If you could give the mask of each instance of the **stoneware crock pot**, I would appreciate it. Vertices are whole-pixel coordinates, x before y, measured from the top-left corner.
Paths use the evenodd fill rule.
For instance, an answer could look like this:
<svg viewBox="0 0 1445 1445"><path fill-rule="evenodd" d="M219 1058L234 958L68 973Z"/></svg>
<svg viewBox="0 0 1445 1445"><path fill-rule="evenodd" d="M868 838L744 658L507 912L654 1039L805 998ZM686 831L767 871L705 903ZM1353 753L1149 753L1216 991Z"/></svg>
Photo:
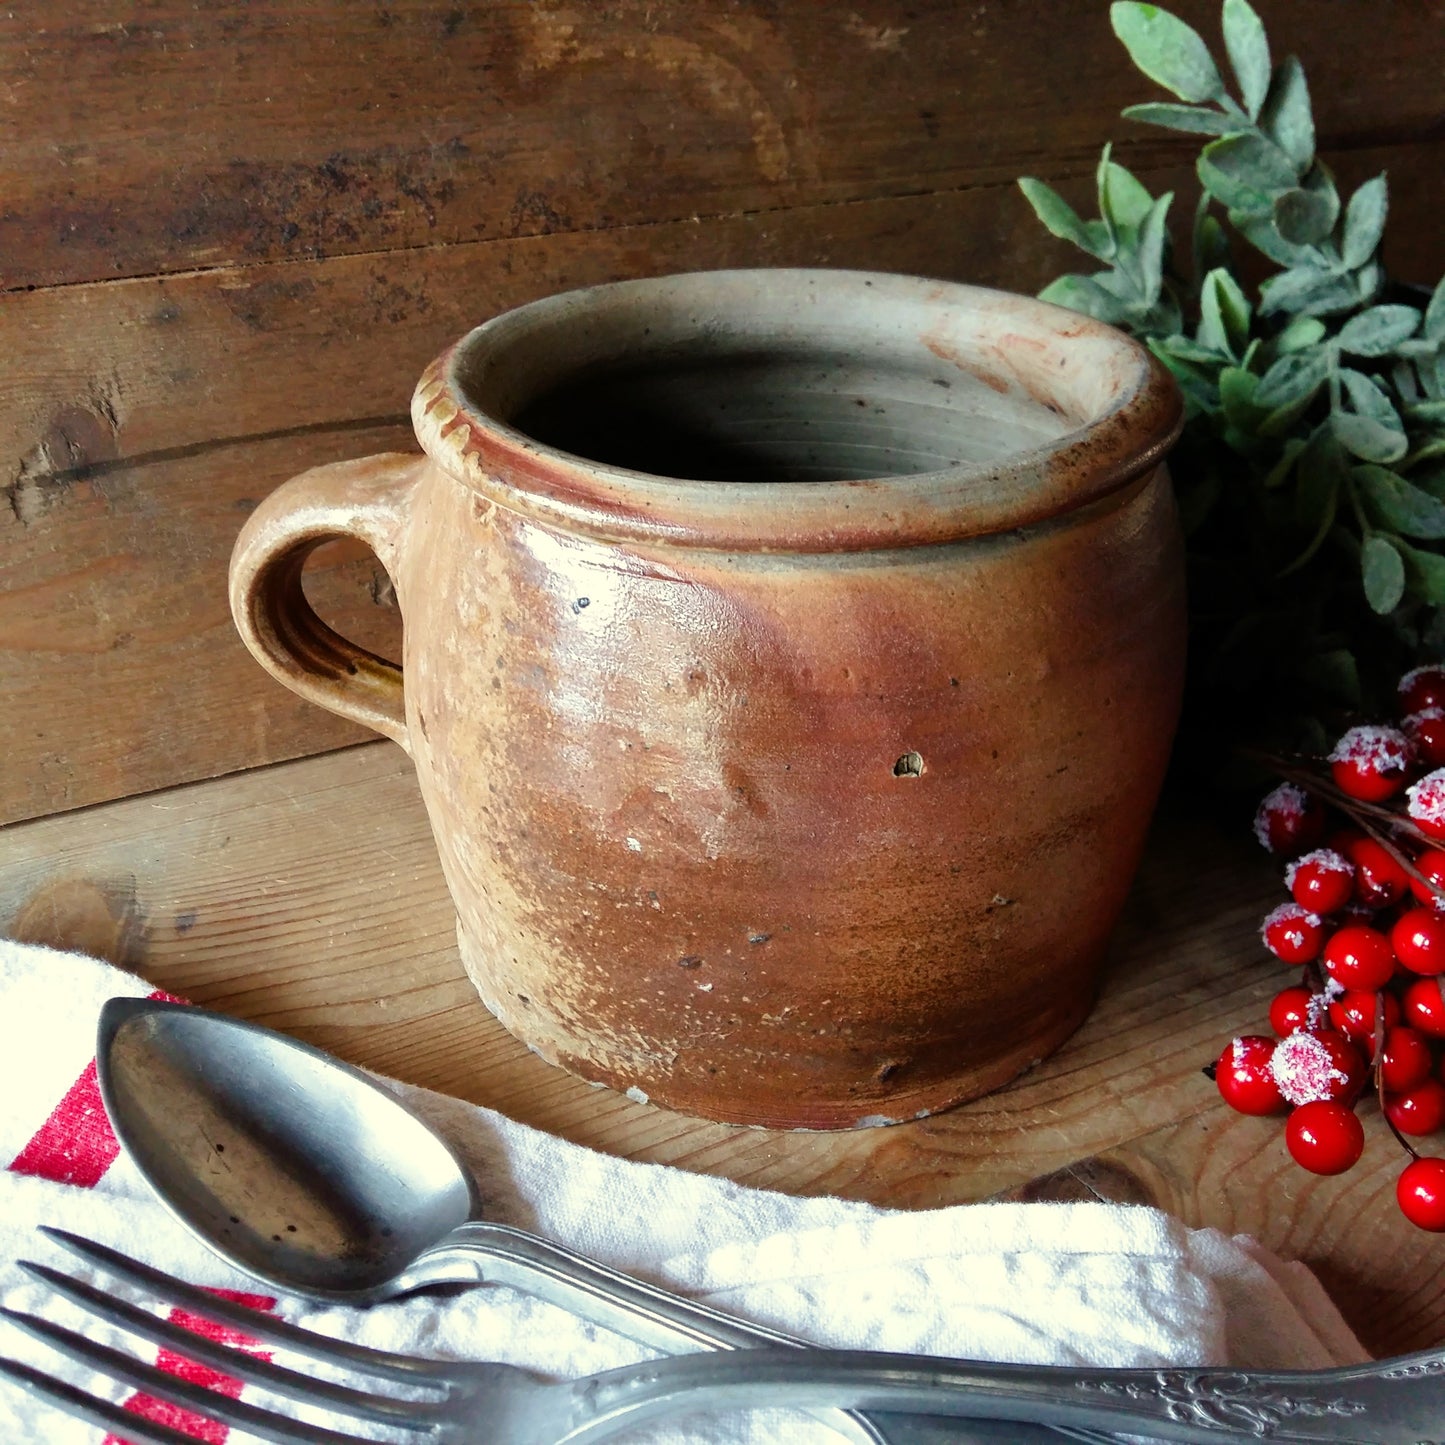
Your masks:
<svg viewBox="0 0 1445 1445"><path fill-rule="evenodd" d="M311 470L279 488L249 519L232 558L231 603L243 639L266 668L298 693L391 737L412 755L458 915L462 961L488 1007L536 1052L588 1079L710 1119L783 1127L858 1127L919 1117L998 1086L1053 1050L1086 1015L1160 786L1181 699L1184 623L1182 542L1163 459L1181 424L1177 389L1142 347L1105 325L1027 298L920 278L823 270L756 270L670 276L564 293L503 314L464 337L423 373L412 406L423 456L383 455ZM365 540L393 578L405 628L402 666L367 653L322 624L302 597L307 552L337 535Z"/></svg>

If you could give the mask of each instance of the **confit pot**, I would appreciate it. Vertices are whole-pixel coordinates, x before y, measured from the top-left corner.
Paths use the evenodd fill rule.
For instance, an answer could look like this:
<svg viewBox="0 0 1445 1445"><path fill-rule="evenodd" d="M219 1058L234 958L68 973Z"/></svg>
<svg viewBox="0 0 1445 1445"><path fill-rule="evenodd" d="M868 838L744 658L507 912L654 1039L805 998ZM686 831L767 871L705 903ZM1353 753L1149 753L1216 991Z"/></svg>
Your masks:
<svg viewBox="0 0 1445 1445"><path fill-rule="evenodd" d="M230 595L239 632L266 669L305 697L391 737L412 755L455 906L463 962L488 1008L538 1054L588 1079L709 1119L779 1127L848 1128L917 1118L999 1086L1056 1048L1087 1014L1164 773L1181 697L1184 647L1183 543L1163 460L1182 419L1175 385L1143 348L1108 326L1028 298L917 278L822 269L696 273L594 287L527 304L479 326L425 370L412 401L422 457L387 454L310 470L279 488L251 516L234 550ZM343 534L369 543L393 580L404 624L403 666L363 651L318 620L300 589L307 552Z"/></svg>

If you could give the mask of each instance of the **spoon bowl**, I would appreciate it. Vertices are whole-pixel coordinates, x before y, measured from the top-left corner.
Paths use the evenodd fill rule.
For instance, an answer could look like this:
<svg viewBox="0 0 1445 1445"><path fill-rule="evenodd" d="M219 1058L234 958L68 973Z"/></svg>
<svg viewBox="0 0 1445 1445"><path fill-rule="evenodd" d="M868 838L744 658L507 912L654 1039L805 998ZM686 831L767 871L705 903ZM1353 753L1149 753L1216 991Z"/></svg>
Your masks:
<svg viewBox="0 0 1445 1445"><path fill-rule="evenodd" d="M475 1181L451 1147L374 1080L313 1047L252 1024L165 1001L116 998L104 1005L98 1030L97 1067L102 1096L119 1141L167 1207L211 1248L242 1270L286 1290L340 1297L382 1289L422 1254L481 1212Z"/></svg>

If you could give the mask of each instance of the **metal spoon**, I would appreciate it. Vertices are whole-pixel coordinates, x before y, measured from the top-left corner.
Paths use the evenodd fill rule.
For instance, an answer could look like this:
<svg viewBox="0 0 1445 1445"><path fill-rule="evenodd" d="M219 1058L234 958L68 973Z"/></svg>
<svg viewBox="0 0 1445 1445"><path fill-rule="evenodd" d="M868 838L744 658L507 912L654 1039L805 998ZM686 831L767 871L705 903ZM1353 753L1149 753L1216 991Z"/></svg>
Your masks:
<svg viewBox="0 0 1445 1445"><path fill-rule="evenodd" d="M99 1085L116 1136L163 1204L209 1248L238 1268L281 1291L361 1307L439 1284L508 1284L654 1349L666 1352L804 1343L780 1332L748 1324L623 1274L522 1229L485 1221L474 1178L448 1144L392 1094L357 1069L284 1034L200 1008L155 1000L115 998L100 1010L96 1054ZM943 1441L1010 1440L1022 1445L1058 1445L1060 1435L1044 1426L903 1416L831 1416L828 1422L859 1440L914 1445ZM1109 1440L1084 1431L1074 1438Z"/></svg>

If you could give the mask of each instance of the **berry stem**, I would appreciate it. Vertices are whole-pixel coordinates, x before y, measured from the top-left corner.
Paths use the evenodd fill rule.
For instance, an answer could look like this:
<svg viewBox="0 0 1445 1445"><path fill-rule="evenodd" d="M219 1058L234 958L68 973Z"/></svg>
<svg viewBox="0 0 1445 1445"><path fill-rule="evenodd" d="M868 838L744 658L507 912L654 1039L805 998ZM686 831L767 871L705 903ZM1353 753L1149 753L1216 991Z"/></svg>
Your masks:
<svg viewBox="0 0 1445 1445"><path fill-rule="evenodd" d="M1385 1039L1385 1010L1383 996L1377 993L1374 1025L1373 1052L1371 1067L1379 1111L1398 1142L1413 1158L1418 1158L1419 1154L1398 1129L1387 1112L1385 1106L1386 1092L1383 1068L1383 1059Z"/></svg>
<svg viewBox="0 0 1445 1445"><path fill-rule="evenodd" d="M1384 1048L1377 1045L1377 1052L1373 1067L1375 1089L1380 1115L1401 1147L1414 1159L1421 1157L1418 1152L1397 1127L1387 1111L1385 1105L1386 1094L1381 1057ZM1380 1029L1379 1020L1383 1013L1382 1008L1377 1015L1377 1037Z"/></svg>
<svg viewBox="0 0 1445 1445"><path fill-rule="evenodd" d="M1300 754L1295 759L1247 749L1245 755L1269 767L1285 780L1313 794L1341 811L1384 848L1411 878L1423 885L1445 906L1445 893L1424 877L1414 863L1377 824L1398 834L1403 834L1428 847L1438 847L1438 842L1422 831L1409 819L1387 807L1353 798L1314 771L1319 761Z"/></svg>

